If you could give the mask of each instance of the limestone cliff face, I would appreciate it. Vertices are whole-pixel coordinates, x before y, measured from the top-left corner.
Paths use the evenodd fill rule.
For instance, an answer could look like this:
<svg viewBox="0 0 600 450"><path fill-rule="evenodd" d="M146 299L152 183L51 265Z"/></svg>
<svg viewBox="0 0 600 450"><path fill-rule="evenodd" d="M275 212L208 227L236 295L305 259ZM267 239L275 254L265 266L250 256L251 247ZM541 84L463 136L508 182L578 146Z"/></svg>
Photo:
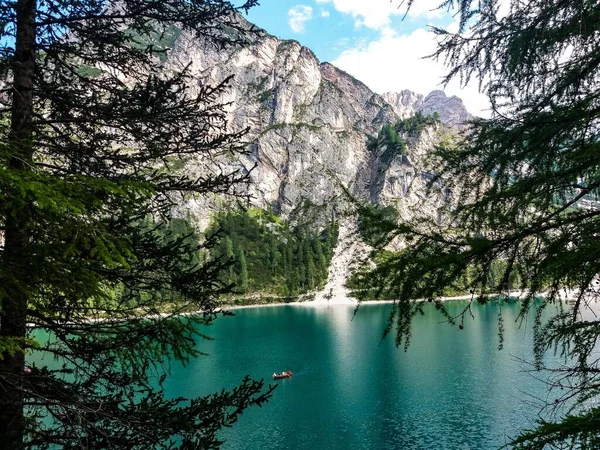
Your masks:
<svg viewBox="0 0 600 450"><path fill-rule="evenodd" d="M468 114L461 102L436 91L425 98L409 91L381 96L372 92L367 86L329 63L320 63L311 50L294 41L283 41L265 33L247 46L224 50L209 47L185 34L181 35L170 52L162 70L177 70L189 65L197 83L189 86L192 91L205 83L215 84L233 75L231 86L224 100L230 103L229 111L230 125L234 131L249 127L250 155L229 163L251 172L250 193L256 206L268 207L285 217L298 218L305 215L306 207L329 214L340 201L340 183L351 188L355 195L387 203L395 203L400 193L407 202L421 190L423 175L416 162L438 137L435 129L428 130L410 144L410 157L382 165L377 160L377 154L367 150L367 135L377 135L383 124L392 123L420 111L427 114L438 111L443 122L453 126L460 123ZM189 205L199 213L206 205Z"/></svg>
<svg viewBox="0 0 600 450"><path fill-rule="evenodd" d="M441 122L447 126L460 129L472 117L468 112L461 99L455 96L448 97L442 90L435 90L425 97L408 90L404 90L398 93L394 92L385 92L382 96L392 107L395 113L402 118L410 117L418 111L425 115L430 115L436 112L439 114Z"/></svg>
<svg viewBox="0 0 600 450"><path fill-rule="evenodd" d="M442 124L435 126L429 127L418 133L406 134L401 136L407 143L407 155L398 155L391 160L385 156L387 148L383 146L377 148L372 156L371 168L370 199L373 203L388 206L394 206L399 213L399 217L405 220L420 216L440 220L442 209L449 200L448 193L442 190L427 187L435 177L436 169L428 164L426 157L431 150L445 137L454 135L457 131Z"/></svg>
<svg viewBox="0 0 600 450"><path fill-rule="evenodd" d="M409 90L403 90L399 92L387 92L381 95L385 101L391 105L395 113L402 119L409 117L413 115L422 108L424 98L423 95L417 94Z"/></svg>
<svg viewBox="0 0 600 450"><path fill-rule="evenodd" d="M430 115L436 112L439 114L441 122L449 127L462 128L466 122L473 117L468 112L461 99L455 96L448 97L442 90L433 90L423 101L423 103L420 109L424 115Z"/></svg>

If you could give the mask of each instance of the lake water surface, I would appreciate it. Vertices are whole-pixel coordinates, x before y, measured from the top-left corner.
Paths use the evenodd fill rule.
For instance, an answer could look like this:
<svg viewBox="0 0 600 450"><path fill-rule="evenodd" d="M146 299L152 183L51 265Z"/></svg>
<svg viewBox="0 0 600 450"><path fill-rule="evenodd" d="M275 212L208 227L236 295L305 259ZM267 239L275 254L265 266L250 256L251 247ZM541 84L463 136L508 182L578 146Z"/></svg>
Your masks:
<svg viewBox="0 0 600 450"><path fill-rule="evenodd" d="M293 379L279 381L273 397L264 407L247 410L235 426L220 434L226 441L224 449L490 449L502 446L521 429L533 427L540 402L530 395L547 400L546 386L524 370L526 366L520 359L532 361L532 326L515 324L520 303L503 303L504 331L504 350L498 351L498 305L474 305L475 320L467 320L463 331L447 324L431 304L425 305L426 315L414 318L411 345L407 352L394 346L393 338L380 342L390 304L364 305L353 320L354 307L348 306L312 307L297 305L235 310L235 316L220 319L205 331L216 341L198 341L198 347L211 355L194 361L186 367L175 366L165 385L169 395L190 397L208 394L237 385L245 375L271 382L271 373L286 370L294 371ZM467 303L460 301L447 303L450 313L458 313Z"/></svg>

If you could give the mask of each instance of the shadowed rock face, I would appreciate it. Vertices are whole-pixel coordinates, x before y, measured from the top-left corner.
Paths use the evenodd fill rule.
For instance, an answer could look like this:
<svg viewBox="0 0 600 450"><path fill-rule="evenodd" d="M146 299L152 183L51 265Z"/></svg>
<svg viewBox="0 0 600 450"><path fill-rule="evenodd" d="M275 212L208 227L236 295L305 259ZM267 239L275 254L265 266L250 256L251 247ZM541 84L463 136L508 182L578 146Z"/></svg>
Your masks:
<svg viewBox="0 0 600 450"><path fill-rule="evenodd" d="M401 184L411 183L407 177L422 177L418 164L422 156L439 138L439 133L433 129L409 142L409 154L414 156L382 165L377 163L377 153L367 150L367 135L377 135L383 124L408 117L418 111L428 115L437 110L443 123L452 126L459 125L468 115L460 99L435 91L426 97L407 91L377 95L361 82L329 63L320 63L312 52L295 41L283 41L265 33L247 46L221 50L206 45L185 34L179 36L162 67L163 71L178 70L189 65L195 80L188 88L193 92L204 84L215 84L233 75L231 87L223 100L230 103L228 114L231 130L249 129L250 155L226 163L232 168L251 170L251 182L248 188L255 206L271 209L282 216L296 220L315 220L329 216L343 204L340 185L347 186L355 196L393 204L399 191L410 192L387 178L400 179L399 168L411 168L403 172ZM217 203L211 201L200 203L191 200L185 205L204 223ZM199 173L210 168L202 161L197 161L188 168ZM374 196L372 184L380 186ZM307 211L315 213L314 218Z"/></svg>

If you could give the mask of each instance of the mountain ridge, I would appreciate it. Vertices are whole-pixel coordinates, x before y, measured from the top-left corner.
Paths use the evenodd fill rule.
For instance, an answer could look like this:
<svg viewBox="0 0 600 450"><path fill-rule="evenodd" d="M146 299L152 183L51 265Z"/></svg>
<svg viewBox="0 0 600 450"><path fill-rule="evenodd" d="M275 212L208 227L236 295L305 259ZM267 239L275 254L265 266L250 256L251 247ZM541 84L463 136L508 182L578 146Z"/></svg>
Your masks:
<svg viewBox="0 0 600 450"><path fill-rule="evenodd" d="M249 154L238 159L225 161L230 167L249 172L250 180L248 190L253 206L268 209L285 218L317 221L343 209L343 194L340 185L346 186L357 198L379 202L402 204L407 197L421 198L426 182L421 176L423 156L446 134L455 132L463 118L469 116L460 99L434 91L426 97L403 90L408 100L404 111L391 97L373 92L366 84L328 62L320 62L312 50L293 40L281 40L264 31L244 45L221 50L204 43L185 33L178 36L160 70L181 70L187 66L194 80L189 86L191 93L204 84L217 84L233 75L231 86L221 100L228 104L227 113L231 130L236 131L249 128ZM394 124L416 111L424 113L438 112L442 123L409 141L406 156L401 155L381 165L378 159L385 149L371 151L367 148L368 136L377 136L385 124ZM206 224L211 211L218 209L214 201L198 203L194 199L183 206L193 212L199 222ZM190 170L206 170L201 160L190 165ZM372 187L375 183L378 187L376 193Z"/></svg>

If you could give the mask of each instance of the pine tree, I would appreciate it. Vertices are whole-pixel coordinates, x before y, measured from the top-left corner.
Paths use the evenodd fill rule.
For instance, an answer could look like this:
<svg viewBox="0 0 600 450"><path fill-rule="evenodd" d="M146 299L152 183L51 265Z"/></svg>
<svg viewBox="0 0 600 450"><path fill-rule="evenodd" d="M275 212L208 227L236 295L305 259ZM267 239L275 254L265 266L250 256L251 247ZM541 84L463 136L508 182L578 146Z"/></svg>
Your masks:
<svg viewBox="0 0 600 450"><path fill-rule="evenodd" d="M193 338L201 334L199 326L210 322L217 316L218 295L226 290L218 278L225 264L217 260L200 266L180 263L203 246L182 238L169 238L167 223L177 199L196 195L236 193L236 186L246 178L239 173L218 170L198 178L177 170L187 158L210 159L225 152L240 153L242 133L227 133L223 107L216 101L228 84L196 87L193 94L186 88L191 81L187 68L178 73L157 73L154 69L168 50L167 41L183 31L216 47L242 44L249 30L228 1L146 0L17 0L0 5L0 228L3 234L0 260L0 444L5 448L43 447L72 448L164 448L178 442L182 448L216 447L216 430L232 424L246 407L262 403L269 395L262 392L262 383L247 379L235 390L189 401L165 398L160 384L151 383L149 376L168 359L184 360L199 355ZM25 369L25 353L37 346L65 363L63 370L39 365ZM157 318L167 299L174 311L191 307L206 313L183 320L175 315ZM26 327L27 322L51 331L52 342L33 342ZM238 9L246 9L257 2L249 0Z"/></svg>
<svg viewBox="0 0 600 450"><path fill-rule="evenodd" d="M294 253L293 248L294 242L291 238L286 244L284 250L284 255L286 271L284 275L286 278L286 285L288 293L290 296L295 294L299 286L298 285L296 274L296 266L294 262Z"/></svg>
<svg viewBox="0 0 600 450"><path fill-rule="evenodd" d="M268 255L269 256L268 261L268 266L272 274L272 275L276 275L279 267L281 255L278 250L278 244L276 236L272 233L270 233L268 243L269 248Z"/></svg>
<svg viewBox="0 0 600 450"><path fill-rule="evenodd" d="M459 7L462 33L454 34L435 28L440 40L437 55L451 64L447 80L458 77L463 81L479 78L492 103L491 119L475 119L465 138L453 145L446 143L438 149L431 163L442 169L430 189L442 187L457 200L446 207L441 225L432 217L419 217L398 227L393 223L382 224L390 239L399 238L410 244L405 250L379 264L370 278L392 289L396 299L387 333L395 327L397 345L408 344L410 336L410 318L421 306L410 301L419 298L436 298L443 289L462 278L483 302L491 301L482 294L502 291L515 271L529 292L522 304L522 316L534 309L534 298L545 291L543 302L535 310L535 338L536 368L555 370L554 386L560 397L555 407L575 400L567 416L541 422L537 428L523 434L512 443L519 448L598 448L600 444L600 361L593 353L600 338L600 320L582 320L581 315L600 295L597 283L600 266L600 205L597 201L600 185L600 6L595 0L533 0L526 2L511 1L507 16L497 17L498 1L446 0L443 5ZM542 325L540 312L558 302L563 288L575 289L575 300ZM543 354L554 350L565 358L560 368L544 366ZM495 260L504 264L498 287L486 283Z"/></svg>
<svg viewBox="0 0 600 450"><path fill-rule="evenodd" d="M309 246L307 257L306 270L306 285L308 289L312 289L316 286L317 282L317 272L312 251Z"/></svg>
<svg viewBox="0 0 600 450"><path fill-rule="evenodd" d="M314 239L315 253L315 265L317 269L318 276L319 282L322 280L327 278L328 272L328 264L325 256L323 252L323 244L321 240L317 238Z"/></svg>
<svg viewBox="0 0 600 450"><path fill-rule="evenodd" d="M228 282L233 284L237 284L237 275L236 275L233 263L234 257L233 243L230 237L228 235L225 239L225 255L228 261L230 262L228 270L229 274L228 278Z"/></svg>
<svg viewBox="0 0 600 450"><path fill-rule="evenodd" d="M244 251L240 244L237 251L237 265L239 277L239 283L238 283L240 290L244 293L248 291L248 284L249 278L248 273L248 269Z"/></svg>

